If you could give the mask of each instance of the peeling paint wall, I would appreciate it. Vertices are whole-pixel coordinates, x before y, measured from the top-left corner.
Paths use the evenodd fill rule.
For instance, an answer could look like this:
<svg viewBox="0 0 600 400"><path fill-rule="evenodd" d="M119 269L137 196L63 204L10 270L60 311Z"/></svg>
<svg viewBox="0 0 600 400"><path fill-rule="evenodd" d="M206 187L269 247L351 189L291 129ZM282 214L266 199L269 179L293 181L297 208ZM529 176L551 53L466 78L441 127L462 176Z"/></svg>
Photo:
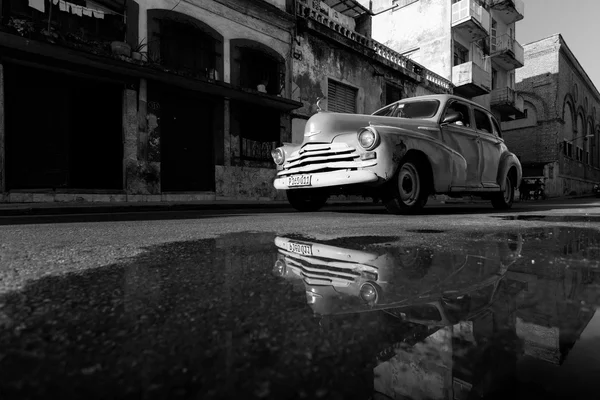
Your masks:
<svg viewBox="0 0 600 400"><path fill-rule="evenodd" d="M300 102L304 105L292 113L291 138L292 143L302 143L304 127L308 118L317 112L316 101L321 98L320 106L324 111L328 109L327 93L329 79L347 85L357 89L357 98L356 109L358 113L371 113L385 105L384 89L386 81L402 89L402 98L415 96L417 92L428 93L425 89L418 90L416 84L406 80L399 72L382 65L352 50L325 39L309 31L298 33L294 47L294 54L292 92L292 99Z"/></svg>
<svg viewBox="0 0 600 400"><path fill-rule="evenodd" d="M372 38L400 53L412 52L406 56L446 79L451 80L452 66L451 0L420 0L406 6L374 16L372 26ZM390 7L390 0L373 0L373 11L376 13Z"/></svg>
<svg viewBox="0 0 600 400"><path fill-rule="evenodd" d="M244 167L229 167L217 166L215 171L216 179L216 197L223 199L229 199L233 200L238 199L265 200L285 200L285 193L275 190L272 183L276 174L276 169Z"/></svg>

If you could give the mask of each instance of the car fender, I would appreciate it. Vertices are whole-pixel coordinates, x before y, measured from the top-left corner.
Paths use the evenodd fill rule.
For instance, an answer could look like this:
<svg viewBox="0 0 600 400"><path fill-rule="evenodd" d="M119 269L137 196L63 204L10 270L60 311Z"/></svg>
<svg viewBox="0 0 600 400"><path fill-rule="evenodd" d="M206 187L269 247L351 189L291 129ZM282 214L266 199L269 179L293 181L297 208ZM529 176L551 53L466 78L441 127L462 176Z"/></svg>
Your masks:
<svg viewBox="0 0 600 400"><path fill-rule="evenodd" d="M433 185L436 193L440 193L447 192L451 186L461 186L465 184L467 175L467 163L464 157L456 151L449 147L440 140L440 131L436 128L428 128L423 133L401 128L391 127L375 127L381 135L383 140L388 141L392 154L393 167L392 176L395 174L404 155L411 150L416 150L422 152L427 158L433 171Z"/></svg>
<svg viewBox="0 0 600 400"><path fill-rule="evenodd" d="M515 189L519 187L521 183L522 179L522 167L519 160L514 154L509 152L505 152L501 157L499 164L497 177L497 181L501 188L501 190L505 190L505 182L504 178L511 167L515 167L517 174L517 180L515 184Z"/></svg>

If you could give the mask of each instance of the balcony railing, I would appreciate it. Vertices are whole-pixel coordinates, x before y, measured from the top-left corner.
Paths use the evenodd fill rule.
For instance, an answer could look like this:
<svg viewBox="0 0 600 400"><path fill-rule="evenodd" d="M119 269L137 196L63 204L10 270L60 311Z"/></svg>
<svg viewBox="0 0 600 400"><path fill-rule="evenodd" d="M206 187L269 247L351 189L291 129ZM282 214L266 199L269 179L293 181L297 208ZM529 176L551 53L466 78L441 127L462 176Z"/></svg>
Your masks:
<svg viewBox="0 0 600 400"><path fill-rule="evenodd" d="M524 66L524 49L517 41L508 34L505 34L497 37L492 37L491 42L491 53L493 58L498 58L501 63L506 64L503 66L510 68L518 68Z"/></svg>
<svg viewBox="0 0 600 400"><path fill-rule="evenodd" d="M524 100L522 96L519 96L515 90L509 87L504 87L500 88L492 89L490 103L492 108L500 112L501 121L507 121L507 120L520 118L524 116Z"/></svg>
<svg viewBox="0 0 600 400"><path fill-rule="evenodd" d="M491 94L491 104L511 103L515 103L516 97L516 93L513 89L508 87L494 89Z"/></svg>
<svg viewBox="0 0 600 400"><path fill-rule="evenodd" d="M425 81L435 87L444 92L451 92L452 86L450 81L428 70L418 63L386 46L372 39L362 35L354 31L314 9L311 2L304 0L298 0L296 10L297 16L313 20L366 48L373 50L381 60L393 65L403 72L422 76Z"/></svg>
<svg viewBox="0 0 600 400"><path fill-rule="evenodd" d="M523 0L489 0L490 8L501 12L499 14L500 16L506 24L512 23L524 19L524 10L525 6Z"/></svg>
<svg viewBox="0 0 600 400"><path fill-rule="evenodd" d="M484 94L489 93L491 86L491 62L490 57L485 55L483 51L480 47L473 43L470 50L471 60L465 62L454 66L452 69L452 82L455 86L455 92L469 97L473 97Z"/></svg>
<svg viewBox="0 0 600 400"><path fill-rule="evenodd" d="M488 11L475 0L462 0L452 5L452 27L460 27L465 26L471 36L471 39L475 40L488 35L490 30L490 16Z"/></svg>

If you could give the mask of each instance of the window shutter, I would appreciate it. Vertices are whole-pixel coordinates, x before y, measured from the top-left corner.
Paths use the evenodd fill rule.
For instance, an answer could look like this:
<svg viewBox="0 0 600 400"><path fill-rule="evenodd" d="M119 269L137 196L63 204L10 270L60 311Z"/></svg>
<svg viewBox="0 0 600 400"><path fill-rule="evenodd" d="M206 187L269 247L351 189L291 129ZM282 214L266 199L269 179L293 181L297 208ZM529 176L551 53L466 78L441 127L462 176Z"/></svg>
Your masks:
<svg viewBox="0 0 600 400"><path fill-rule="evenodd" d="M346 113L356 113L356 105L357 89L332 80L328 80L328 111Z"/></svg>

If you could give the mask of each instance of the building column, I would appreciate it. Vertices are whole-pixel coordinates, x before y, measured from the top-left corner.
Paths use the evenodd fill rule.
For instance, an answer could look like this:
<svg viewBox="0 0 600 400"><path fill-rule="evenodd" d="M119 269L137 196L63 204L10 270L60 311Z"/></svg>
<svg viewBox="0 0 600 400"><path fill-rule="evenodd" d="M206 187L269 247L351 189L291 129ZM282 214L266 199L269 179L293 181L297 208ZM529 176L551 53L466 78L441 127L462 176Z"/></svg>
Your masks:
<svg viewBox="0 0 600 400"><path fill-rule="evenodd" d="M6 166L5 159L6 161L5 152L5 109L4 86L4 73L3 66L0 62L0 200L6 191L6 177L5 170Z"/></svg>
<svg viewBox="0 0 600 400"><path fill-rule="evenodd" d="M124 185L127 195L139 194L139 187L140 183L138 179L138 164L137 160L138 150L138 138L137 93L135 90L127 88L123 91L122 110L123 132L123 159Z"/></svg>
<svg viewBox="0 0 600 400"><path fill-rule="evenodd" d="M231 131L230 122L231 104L229 99L224 99L223 116L223 139L224 143L223 150L224 154L223 165L226 167L231 166ZM230 41L228 38L224 38L223 43L223 81L226 83L231 83L231 60Z"/></svg>

